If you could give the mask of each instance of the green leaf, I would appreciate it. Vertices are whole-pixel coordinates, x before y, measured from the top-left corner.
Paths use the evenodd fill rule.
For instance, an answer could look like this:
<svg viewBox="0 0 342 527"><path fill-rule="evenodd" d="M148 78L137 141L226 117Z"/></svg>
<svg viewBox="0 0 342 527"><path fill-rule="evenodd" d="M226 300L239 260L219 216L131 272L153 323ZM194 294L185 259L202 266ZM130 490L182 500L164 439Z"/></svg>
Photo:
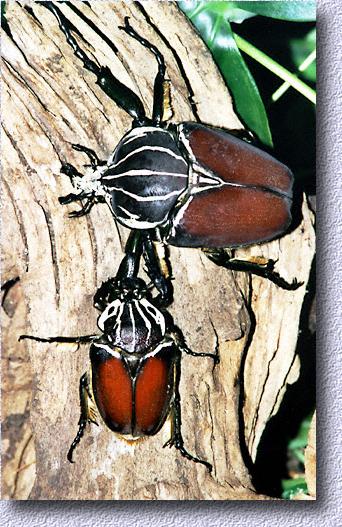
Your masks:
<svg viewBox="0 0 342 527"><path fill-rule="evenodd" d="M314 28L307 33L304 38L294 39L290 40L290 47L291 51L292 59L297 68L298 69L305 59L315 50L316 46L316 29ZM314 61L303 71L299 74L307 80L316 83L316 62Z"/></svg>
<svg viewBox="0 0 342 527"><path fill-rule="evenodd" d="M1 0L1 20L2 22L4 18L5 20L6 10L6 2L3 0Z"/></svg>
<svg viewBox="0 0 342 527"><path fill-rule="evenodd" d="M301 477L293 479L282 480L282 486L283 490L282 494L282 498L287 499L291 499L296 495L300 493L308 493L307 485L304 477Z"/></svg>
<svg viewBox="0 0 342 527"><path fill-rule="evenodd" d="M205 1L187 0L185 1L179 1L178 3L183 12L187 14L190 19L198 17L202 13L206 11L218 16L224 16L231 22L240 23L249 18L257 16L249 10L241 9L239 7L235 7L236 2L232 1Z"/></svg>
<svg viewBox="0 0 342 527"><path fill-rule="evenodd" d="M294 450L300 448L305 448L307 445L308 432L309 430L312 418L312 414L311 414L305 418L302 422L299 429L297 434L296 437L291 440L288 445L289 450Z"/></svg>
<svg viewBox="0 0 342 527"><path fill-rule="evenodd" d="M234 2L193 2L179 1L178 6L185 12L197 29L210 50L233 96L237 111L244 122L259 138L265 145L272 146L272 139L265 108L256 84L237 46L233 36L229 20Z"/></svg>
<svg viewBox="0 0 342 527"><path fill-rule="evenodd" d="M242 1L226 2L232 4L241 9L251 12L255 14L278 19L290 21L303 22L314 21L316 18L316 1L307 0L297 1L282 0L280 1Z"/></svg>

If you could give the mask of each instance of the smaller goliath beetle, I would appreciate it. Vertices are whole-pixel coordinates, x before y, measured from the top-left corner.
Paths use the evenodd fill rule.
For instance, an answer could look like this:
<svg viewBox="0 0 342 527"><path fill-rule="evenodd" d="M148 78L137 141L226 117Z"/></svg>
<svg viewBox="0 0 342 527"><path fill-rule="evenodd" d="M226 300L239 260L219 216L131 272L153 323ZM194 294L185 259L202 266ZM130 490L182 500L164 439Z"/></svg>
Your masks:
<svg viewBox="0 0 342 527"><path fill-rule="evenodd" d="M175 325L170 314L165 309L165 299L160 296L153 298L146 283L137 276L142 248L142 233L132 232L126 246L126 254L115 277L104 282L94 296L94 306L101 311L97 323L102 334L76 337L56 337L42 338L29 335L20 335L19 340L30 339L41 342L90 343L91 374L85 373L80 380L80 402L81 412L78 432L70 447L67 457L71 463L74 449L81 440L87 423L96 423L96 406L105 424L113 431L131 440L146 436L155 435L161 428L170 413L172 418L172 436L164 446L175 446L186 459L205 465L210 472L213 465L190 454L184 447L181 431L181 411L179 387L181 371L181 354L185 353L199 357L208 357L218 362L218 354L204 353L194 353L187 347L181 332ZM156 259L156 276L159 261Z"/></svg>
<svg viewBox="0 0 342 527"><path fill-rule="evenodd" d="M101 67L88 57L72 35L78 31L53 2L39 2L53 13L69 44L86 69L95 74L97 83L110 98L133 118L132 129L125 134L107 161L100 160L93 150L78 144L72 144L74 149L85 153L90 159L91 168L83 175L69 163L63 164L61 171L70 177L76 192L59 198L60 204L86 199L81 209L69 215L75 217L87 214L95 202L107 202L116 220L128 228L149 231L150 238L179 247L201 248L212 261L229 269L247 271L266 277L284 289L296 289L300 284L295 280L289 284L273 270L275 263L272 259L268 263L246 262L232 258L224 249L240 247L268 241L283 234L291 223L291 212L293 175L287 167L265 152L238 137L242 131L227 131L194 122L184 122L177 125L167 122L166 110L170 110L169 85L165 78L166 68L164 58L157 48L137 33L125 17L124 31L152 53L156 58L158 70L154 83L154 94L152 118L147 117L142 102L135 93L113 76L108 67Z"/></svg>

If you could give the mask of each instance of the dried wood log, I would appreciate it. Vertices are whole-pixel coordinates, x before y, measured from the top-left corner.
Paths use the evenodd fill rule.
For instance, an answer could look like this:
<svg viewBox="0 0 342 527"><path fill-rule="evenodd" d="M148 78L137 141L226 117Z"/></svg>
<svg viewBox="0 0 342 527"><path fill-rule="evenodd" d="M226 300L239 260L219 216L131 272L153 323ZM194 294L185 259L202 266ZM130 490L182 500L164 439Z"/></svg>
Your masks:
<svg viewBox="0 0 342 527"><path fill-rule="evenodd" d="M88 366L87 347L46 345L27 341L15 346L28 350L33 374L30 419L36 454L36 475L30 499L268 499L254 492L249 469L268 419L276 413L288 384L296 381L300 366L295 352L300 312L306 286L294 292L285 292L267 281L218 268L198 250L171 248L175 294L171 312L193 351L219 351L221 362L214 370L210 359L184 358L181 385L184 441L189 451L213 463L213 473L182 458L176 450L161 449L169 434L169 423L154 437L130 446L102 426L89 428L75 454L75 465L66 461L66 452L76 432L79 415L78 380ZM6 207L3 218L5 237L3 276L7 280L19 275L20 307L26 314L25 333L43 336L88 334L96 331L96 313L92 306L92 296L103 280L115 274L122 255L122 240L126 235L123 229L119 231L106 205L95 206L88 216L78 219L68 219L66 207L60 207L57 197L72 191L68 177L59 175L61 162L67 161L81 168L85 162L83 154L72 150L70 143L84 144L94 149L101 158L107 158L131 122L129 116L114 105L95 83L95 79L73 54L51 13L40 4L9 2L6 16L12 36L3 35L3 182ZM78 29L81 46L102 65L108 65L119 79L138 93L147 107L151 109L155 62L144 48L117 28L128 14L136 30L158 46L165 56L168 76L171 80L175 121L195 120L188 97L190 84L201 120L212 125L236 128L241 126L233 110L230 96L207 49L173 2L126 3L122 2L72 2L59 7ZM239 252L239 256L260 255L278 260L277 269L283 276L307 282L314 250L312 217L304 200L302 224L285 237L268 244ZM11 353L19 331L13 317L12 331L5 333L4 349Z"/></svg>

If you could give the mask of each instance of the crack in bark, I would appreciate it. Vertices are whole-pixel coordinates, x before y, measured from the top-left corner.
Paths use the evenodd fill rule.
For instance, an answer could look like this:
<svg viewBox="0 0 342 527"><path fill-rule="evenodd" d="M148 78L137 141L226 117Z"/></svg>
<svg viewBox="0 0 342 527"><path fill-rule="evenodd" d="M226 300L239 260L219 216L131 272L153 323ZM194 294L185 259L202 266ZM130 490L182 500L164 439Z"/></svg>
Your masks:
<svg viewBox="0 0 342 527"><path fill-rule="evenodd" d="M56 301L57 307L59 307L60 295L60 282L58 262L57 263L56 241L53 226L50 213L44 209L43 205L38 201L38 204L42 210L44 215L48 231L50 242L52 263L53 265L53 272L55 285L56 295Z"/></svg>
<svg viewBox="0 0 342 527"><path fill-rule="evenodd" d="M98 258L98 249L96 240L95 231L91 217L89 213L87 216L86 214L86 220L87 226L89 233L89 237L93 258L94 267L93 265L94 281L95 287L96 287L98 276L97 270Z"/></svg>
<svg viewBox="0 0 342 527"><path fill-rule="evenodd" d="M33 18L33 20L37 23L41 30L43 30L43 27L40 21L36 15L35 14L31 6L24 6L24 10L26 10L29 15Z"/></svg>
<svg viewBox="0 0 342 527"><path fill-rule="evenodd" d="M238 400L238 425L240 448L242 458L250 474L252 474L252 463L245 435L245 423L243 410L245 399L245 366L249 350L252 344L256 328L256 318L252 306L252 296L253 290L252 281L250 278L247 295L246 297L240 289L243 301L249 317L250 326L244 347L241 355L239 379L240 377Z"/></svg>
<svg viewBox="0 0 342 527"><path fill-rule="evenodd" d="M51 138L47 128L43 126L42 122L39 121L36 117L31 111L26 101L21 99L20 95L16 95L21 103L22 103L29 115L32 119L42 131L45 136L48 140L62 165L63 161L59 154L59 153L52 139ZM26 159L22 157L23 155L19 149L16 149L20 158L20 161L24 163L25 167L31 176L31 174L38 175L35 169L33 169ZM10 133L7 130L7 136L12 137ZM10 87L4 79L4 81L10 90ZM56 117L55 115L47 110L52 116ZM21 112L21 108L18 108L18 111ZM13 138L13 142L14 140L16 145L17 143ZM27 86L28 90L30 88ZM19 154L20 151L21 157ZM22 160L25 159L25 161ZM38 95L37 98L38 100ZM44 107L43 103L42 104Z"/></svg>
<svg viewBox="0 0 342 527"><path fill-rule="evenodd" d="M19 481L20 475L21 470L20 470L24 456L28 447L30 443L33 439L33 434L31 433L28 438L24 445L18 461L18 467L16 471L16 474L13 487L13 490L11 494L11 498L15 500L15 496L17 489Z"/></svg>
<svg viewBox="0 0 342 527"><path fill-rule="evenodd" d="M258 420L259 416L259 411L261 404L262 399L266 388L267 382L270 376L270 370L271 364L275 358L279 349L280 334L278 334L277 343L275 349L270 358L267 365L267 369L261 392L258 401L252 423L252 435L250 439L251 441L251 446L253 445L255 440L256 434L256 424Z"/></svg>
<svg viewBox="0 0 342 527"><path fill-rule="evenodd" d="M282 384L278 390L274 403L271 410L270 415L271 417L273 414L274 410L278 403L278 399L282 391L285 387L286 386L288 377L295 361L297 357L297 353L294 353L293 359L289 367L283 382Z"/></svg>
<svg viewBox="0 0 342 527"><path fill-rule="evenodd" d="M215 474L216 474L216 464L214 454L214 441L215 437L214 433L213 414L210 402L210 388L207 382L205 380L205 385L207 389L207 404L210 421L211 425L210 427L211 431L210 438L210 446L212 454L212 462Z"/></svg>
<svg viewBox="0 0 342 527"><path fill-rule="evenodd" d="M47 113L49 113L55 117L57 116L51 112L50 111L43 102L38 95L29 84L24 77L20 74L18 70L15 69L13 65L11 65L3 56L3 61L6 65L11 73L16 78L18 82L25 86L30 93L36 98L39 103Z"/></svg>
<svg viewBox="0 0 342 527"><path fill-rule="evenodd" d="M68 1L64 2L73 12L77 14L80 19L87 25L105 42L116 55L118 54L119 50L111 40L97 27L95 23L76 7L75 5ZM89 3L87 7L90 7ZM87 2L82 2L85 3Z"/></svg>
<svg viewBox="0 0 342 527"><path fill-rule="evenodd" d="M87 82L86 78L83 78L84 81L88 89L94 96L102 108L103 106L103 104L96 93L91 85ZM101 108L97 108L98 110L109 124L111 122L109 118L107 116L105 112ZM94 84L95 87L95 83L91 83Z"/></svg>
<svg viewBox="0 0 342 527"><path fill-rule="evenodd" d="M23 259L25 263L25 271L28 272L29 268L28 242L24 226L23 217L20 208L16 205L17 203L8 183L4 177L3 182L11 199L12 206L17 220L17 223L22 240L23 244L25 248L23 252ZM21 158L22 154L18 148L16 142L6 128L2 122L2 125L4 132L8 138L12 145L12 146L17 153L21 162L22 160ZM27 160L23 157L25 164Z"/></svg>

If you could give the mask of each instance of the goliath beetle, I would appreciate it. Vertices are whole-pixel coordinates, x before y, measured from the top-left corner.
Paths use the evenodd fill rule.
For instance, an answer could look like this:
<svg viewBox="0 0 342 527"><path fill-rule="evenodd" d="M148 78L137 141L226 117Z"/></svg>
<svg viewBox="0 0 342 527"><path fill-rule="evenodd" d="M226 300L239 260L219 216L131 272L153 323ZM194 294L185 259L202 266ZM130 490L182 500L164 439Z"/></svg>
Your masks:
<svg viewBox="0 0 342 527"><path fill-rule="evenodd" d="M28 335L20 335L19 340L30 339L40 342L91 343L90 350L91 372L83 374L80 380L80 402L81 412L78 431L67 454L68 461L72 462L73 451L82 438L87 423L96 423L96 407L107 426L114 432L133 440L141 437L154 435L160 430L169 414L172 416L171 438L164 446L175 446L185 458L204 465L211 472L211 464L190 454L184 447L181 431L181 409L179 387L181 371L181 354L185 353L199 357L209 357L217 364L218 358L217 354L192 352L186 345L181 331L174 323L171 316L166 310L165 298L159 295L153 299L147 284L138 276L140 256L143 248L143 238L139 232L132 232L126 245L126 254L120 265L117 275L103 283L94 296L94 306L102 312L98 318L98 326L102 334L76 337L51 337L45 338ZM155 254L155 275L157 278L159 261ZM152 257L149 261L152 266Z"/></svg>
<svg viewBox="0 0 342 527"><path fill-rule="evenodd" d="M291 211L293 175L287 167L265 152L238 137L240 131L229 131L193 122L184 122L177 125L166 122L165 110L170 108L168 84L165 78L166 68L164 58L158 49L135 31L126 17L123 30L153 54L158 64L158 70L155 80L152 118L147 117L142 102L136 94L116 78L107 67L101 67L88 57L71 33L76 30L53 2L38 2L50 10L58 20L59 25L74 53L83 63L84 67L95 74L97 83L110 98L133 118L132 129L125 134L107 161L100 160L94 151L84 145L72 144L74 149L85 153L90 159L91 168L83 175L71 164L63 163L61 171L71 178L75 192L59 198L61 205L86 199L81 209L70 214L73 218L87 214L95 202L107 202L116 220L128 228L143 230L151 240L180 247L200 247L213 262L229 269L247 271L266 277L284 289L295 289L300 285L295 279L289 284L274 271L275 262L242 261L231 257L224 249L240 247L268 241L284 233L291 222Z"/></svg>

